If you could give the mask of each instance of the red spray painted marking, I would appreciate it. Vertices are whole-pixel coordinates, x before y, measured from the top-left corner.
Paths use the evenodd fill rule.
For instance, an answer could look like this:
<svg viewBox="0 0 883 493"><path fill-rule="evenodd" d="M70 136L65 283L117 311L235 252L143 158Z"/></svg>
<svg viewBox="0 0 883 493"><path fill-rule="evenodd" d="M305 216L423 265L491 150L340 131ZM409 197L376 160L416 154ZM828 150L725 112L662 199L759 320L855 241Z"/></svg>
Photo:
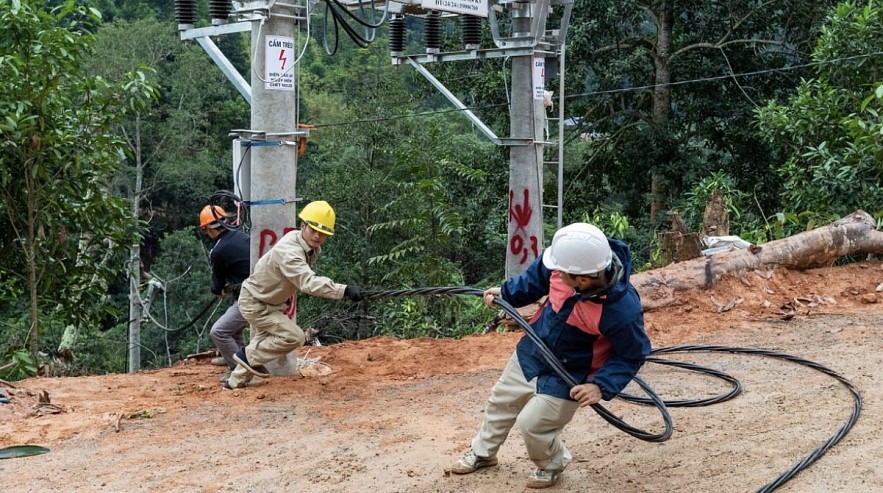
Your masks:
<svg viewBox="0 0 883 493"><path fill-rule="evenodd" d="M514 191L510 190L509 195L509 219L510 223L514 222L516 227L515 231L510 239L509 244L510 251L514 255L521 255L519 262L523 264L527 263L529 259L529 253L533 252L533 258L536 258L539 254L538 238L534 235L528 235L526 229L529 224L532 217L533 211L530 205L530 193L528 189L523 189L523 204L516 204L514 199L515 195ZM525 245L530 244L530 251Z"/></svg>
<svg viewBox="0 0 883 493"><path fill-rule="evenodd" d="M270 229L264 229L260 231L259 238L260 238L259 247L259 257L263 256L277 241L278 239L276 232ZM283 229L283 236L288 233L297 229L293 227L287 227Z"/></svg>
<svg viewBox="0 0 883 493"><path fill-rule="evenodd" d="M276 232L270 229L264 229L260 231L259 256L262 256L277 242L278 238ZM297 296L297 292L295 292L289 300L288 305L283 312L287 316L291 319L294 319L296 314ZM287 227L283 229L283 236L288 233L297 229L293 227Z"/></svg>

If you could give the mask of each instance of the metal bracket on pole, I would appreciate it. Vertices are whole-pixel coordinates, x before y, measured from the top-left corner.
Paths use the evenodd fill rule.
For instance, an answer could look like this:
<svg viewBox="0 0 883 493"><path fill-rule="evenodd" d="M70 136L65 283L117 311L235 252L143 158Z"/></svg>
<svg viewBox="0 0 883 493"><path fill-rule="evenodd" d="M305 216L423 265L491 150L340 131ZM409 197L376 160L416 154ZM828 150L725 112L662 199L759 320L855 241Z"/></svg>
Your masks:
<svg viewBox="0 0 883 493"><path fill-rule="evenodd" d="M488 9L488 21L491 28L493 40L497 47L501 48L522 47L534 47L538 44L542 37L541 29L546 25L546 21L550 8L550 0L541 0L529 3L511 0L503 0L490 5ZM499 30L499 23L497 19L497 5L505 4L512 4L512 17L531 18L531 33L512 33L512 37L501 37Z"/></svg>
<svg viewBox="0 0 883 493"><path fill-rule="evenodd" d="M276 145L290 145L297 146L299 138L308 138L310 133L308 128L302 128L292 132L271 133L264 131L245 129L234 129L228 135L234 136L246 142L247 146Z"/></svg>
<svg viewBox="0 0 883 493"><path fill-rule="evenodd" d="M183 40L195 40L211 58L250 106L252 101L252 94L250 85L238 72L223 53L209 37L240 32L251 31L252 23L246 21L201 28L189 29L182 29L179 36Z"/></svg>
<svg viewBox="0 0 883 493"><path fill-rule="evenodd" d="M509 146L520 145L528 145L534 142L530 139L501 139L474 114L466 106L423 66L419 63L409 58L406 61L411 65L438 90L477 127L481 133L496 145L505 145Z"/></svg>
<svg viewBox="0 0 883 493"><path fill-rule="evenodd" d="M250 106L252 101L252 96L251 87L210 38L206 36L194 38L198 43L221 70L224 74Z"/></svg>

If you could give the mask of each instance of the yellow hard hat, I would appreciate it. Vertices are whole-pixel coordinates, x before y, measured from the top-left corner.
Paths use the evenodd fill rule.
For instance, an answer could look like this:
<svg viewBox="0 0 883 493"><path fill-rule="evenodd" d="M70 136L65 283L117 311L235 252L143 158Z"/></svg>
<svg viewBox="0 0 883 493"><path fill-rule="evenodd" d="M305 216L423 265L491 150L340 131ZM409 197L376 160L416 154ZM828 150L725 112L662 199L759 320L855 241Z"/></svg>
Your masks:
<svg viewBox="0 0 883 493"><path fill-rule="evenodd" d="M199 227L204 228L209 227L216 228L222 226L219 224L213 224L226 219L226 211L219 206L214 206L206 205L201 211L199 215Z"/></svg>
<svg viewBox="0 0 883 493"><path fill-rule="evenodd" d="M328 235L333 235L336 215L331 206L325 201L313 201L304 206L299 215L299 218L315 230Z"/></svg>

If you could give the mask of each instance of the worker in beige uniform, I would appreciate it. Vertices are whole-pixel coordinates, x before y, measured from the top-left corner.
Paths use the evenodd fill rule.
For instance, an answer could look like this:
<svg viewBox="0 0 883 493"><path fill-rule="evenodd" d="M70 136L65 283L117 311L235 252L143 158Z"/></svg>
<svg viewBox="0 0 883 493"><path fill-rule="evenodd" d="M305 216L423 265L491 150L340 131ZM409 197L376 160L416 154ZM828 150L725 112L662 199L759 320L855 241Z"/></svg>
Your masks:
<svg viewBox="0 0 883 493"><path fill-rule="evenodd" d="M326 201L314 201L306 205L300 212L301 226L299 230L289 232L258 260L252 273L242 284L239 300L240 312L250 325L252 332L249 344L235 353L233 358L238 364L224 384L225 389L244 388L254 376L266 378L270 374L264 365L287 354L305 343L305 333L285 312L292 297L299 291L314 296L333 299L347 299L357 302L365 298L365 291L359 286L338 284L329 278L317 275L312 268L321 253L321 246L334 232L335 212Z"/></svg>

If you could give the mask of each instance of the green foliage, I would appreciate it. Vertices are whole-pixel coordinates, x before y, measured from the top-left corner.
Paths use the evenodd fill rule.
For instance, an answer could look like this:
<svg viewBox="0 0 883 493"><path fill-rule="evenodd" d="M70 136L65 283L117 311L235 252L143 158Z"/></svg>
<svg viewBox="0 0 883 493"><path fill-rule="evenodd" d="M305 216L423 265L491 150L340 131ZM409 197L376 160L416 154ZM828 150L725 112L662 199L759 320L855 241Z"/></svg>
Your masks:
<svg viewBox="0 0 883 493"><path fill-rule="evenodd" d="M567 166L565 204L578 204L580 210L590 210L599 205L618 204L645 237L653 233L643 228L651 196L651 177L656 179L658 197L666 208L681 201L686 191L711 170L719 169L734 177L738 189L752 190L761 204L773 211L778 205L778 182L764 179L778 162L775 153L767 152L751 124L755 102L788 95L806 70L794 70L811 47L825 11L835 1L813 2L778 0L762 4L755 2L645 2L598 0L576 0L567 40L567 113L580 121L571 136L584 136L590 142L582 148L582 163ZM749 77L729 76L743 73L755 73Z"/></svg>
<svg viewBox="0 0 883 493"><path fill-rule="evenodd" d="M736 180L730 175L722 171L717 171L699 180L686 195L683 216L689 230L696 231L700 229L708 199L714 195L721 195L725 201L730 224L730 230L731 234L739 235L748 240L744 235L747 234L753 238L762 220L754 211L753 197L748 193L737 188Z"/></svg>
<svg viewBox="0 0 883 493"><path fill-rule="evenodd" d="M137 18L120 14L113 23L103 25L95 37L95 55L87 60L85 70L92 75L116 81L122 80L128 71L141 67L150 81L160 88L154 105L128 115L113 127L114 133L124 139L129 151L111 181L113 192L133 202L128 215L142 222L142 236L126 243L130 246L139 245L140 264L161 281L174 280L168 287L171 291L157 293L155 304L142 325L144 365L157 367L169 364L183 354L209 345L206 332L211 320L208 316L182 335L175 329L184 325L212 298L187 297L180 284L192 284L187 289L207 293L207 261L199 273L194 269L180 279L186 270L179 266L180 260L197 258L174 240L162 239L169 232L179 232L201 248L192 231L196 213L216 189L232 189L228 131L232 128L247 127L248 106L197 44L181 42L172 21L155 19L150 15ZM108 364L96 368L113 368L125 359L126 324L122 324L101 339L107 345L91 349L105 353ZM247 35L229 35L219 42L234 63L241 63L246 52ZM129 284L118 284L111 288L113 306L119 313L128 313ZM147 297L148 284L136 287L142 297ZM204 280L188 283L186 278L199 278ZM216 309L220 315L226 305Z"/></svg>
<svg viewBox="0 0 883 493"><path fill-rule="evenodd" d="M788 212L780 212L775 214L774 220L768 227L770 240L775 240L785 238L800 233L812 230L816 228L830 223L841 217L833 214L823 214L807 211L796 214Z"/></svg>
<svg viewBox="0 0 883 493"><path fill-rule="evenodd" d="M659 265L660 253L655 235L649 240L634 227L626 216L614 208L595 208L591 213L584 212L578 220L598 226L609 237L621 240L629 246L633 257L633 269L636 273Z"/></svg>
<svg viewBox="0 0 883 493"><path fill-rule="evenodd" d="M152 274L166 289L162 292L155 291L155 297L149 310L150 315L141 326L141 342L145 351L142 356L142 363L147 367L162 367L170 365L188 354L201 351L214 346L208 333L211 325L227 308L231 301L226 299L218 304L209 289L211 274L207 247L198 239L194 228L190 227L164 235L161 244L161 254L157 257ZM205 306L214 302L214 306L203 318L183 330ZM149 286L142 286L141 297L147 299Z"/></svg>
<svg viewBox="0 0 883 493"><path fill-rule="evenodd" d="M41 1L10 2L0 0L0 24L5 26L0 39L0 124L0 236L0 284L6 293L28 293L28 330L32 354L42 347L42 331L50 326L93 326L103 315L107 284L122 270L103 261L134 239L135 233L125 202L109 194L106 178L115 172L126 146L109 131L117 121L149 104L155 93L142 72L130 71L116 85L102 78L85 76L81 61L88 55L100 17L98 13L70 2L51 10ZM0 316L5 319L18 316L3 309Z"/></svg>
<svg viewBox="0 0 883 493"><path fill-rule="evenodd" d="M200 47L180 41L174 23L147 19L130 21L119 20L102 27L96 35L96 56L90 59L86 70L114 81L135 67L144 67L160 88L157 104L127 119L114 130L125 136L131 152L112 182L116 193L138 203L139 218L151 218L150 227L145 233L143 246L144 264L150 265L159 240L159 232L191 225L195 214L215 190L232 188L232 167L230 163L230 129L246 127L249 107ZM224 36L235 51L244 41L243 36Z"/></svg>
<svg viewBox="0 0 883 493"><path fill-rule="evenodd" d="M458 338L478 332L494 313L477 297L452 296L448 297L422 296L395 299L379 303L380 307L371 307L383 315L378 324L378 333L390 335L401 338L428 337L449 337Z"/></svg>
<svg viewBox="0 0 883 493"><path fill-rule="evenodd" d="M0 372L0 379L8 381L14 381L21 380L36 375L37 371L37 363L33 354L26 350L22 349L14 349L8 351L0 356L0 365L3 369Z"/></svg>
<svg viewBox="0 0 883 493"><path fill-rule="evenodd" d="M686 208L683 217L690 230L697 230L701 225L703 213L709 198L715 195L722 195L726 203L728 213L732 215L741 213L735 204L743 200L746 194L735 188L735 180L725 172L719 171L703 178L689 190L686 196Z"/></svg>
<svg viewBox="0 0 883 493"><path fill-rule="evenodd" d="M595 225L611 238L623 239L630 235L634 234L634 229L630 224L628 218L616 211L606 213L599 209L595 209L591 214L584 213L580 221Z"/></svg>
<svg viewBox="0 0 883 493"><path fill-rule="evenodd" d="M790 210L800 211L813 218L845 215L857 209L871 208L873 214L883 209L883 167L881 159L881 130L880 115L883 92L883 62L879 57L866 55L878 51L877 44L883 33L883 11L878 0L865 3L847 2L840 5L828 20L813 56L817 63L817 79L803 81L795 94L785 106L772 101L757 111L758 125L770 143L778 147L787 160L777 171L783 180L783 200Z"/></svg>

